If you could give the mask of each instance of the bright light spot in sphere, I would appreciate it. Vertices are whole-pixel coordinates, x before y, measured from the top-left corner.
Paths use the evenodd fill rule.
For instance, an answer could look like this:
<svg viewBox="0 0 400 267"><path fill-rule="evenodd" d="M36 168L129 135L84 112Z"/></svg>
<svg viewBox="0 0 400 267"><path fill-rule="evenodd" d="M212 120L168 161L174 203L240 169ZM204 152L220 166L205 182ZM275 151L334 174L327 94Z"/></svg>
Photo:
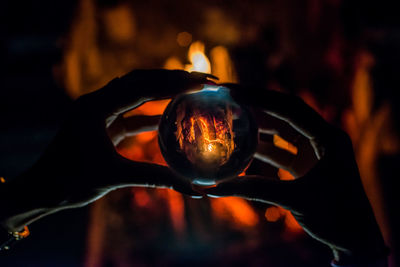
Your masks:
<svg viewBox="0 0 400 267"><path fill-rule="evenodd" d="M207 148L208 151L211 152L214 150L214 146L211 144L209 144Z"/></svg>

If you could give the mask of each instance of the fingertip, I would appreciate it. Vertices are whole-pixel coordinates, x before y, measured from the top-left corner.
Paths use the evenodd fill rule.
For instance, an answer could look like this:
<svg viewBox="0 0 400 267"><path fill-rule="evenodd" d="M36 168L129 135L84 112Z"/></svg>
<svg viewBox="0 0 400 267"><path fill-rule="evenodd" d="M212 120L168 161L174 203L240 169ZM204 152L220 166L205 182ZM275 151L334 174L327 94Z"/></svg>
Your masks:
<svg viewBox="0 0 400 267"><path fill-rule="evenodd" d="M219 78L211 74L201 72L193 71L189 73L191 74L190 75L194 78L203 79L210 78L215 80L219 80Z"/></svg>

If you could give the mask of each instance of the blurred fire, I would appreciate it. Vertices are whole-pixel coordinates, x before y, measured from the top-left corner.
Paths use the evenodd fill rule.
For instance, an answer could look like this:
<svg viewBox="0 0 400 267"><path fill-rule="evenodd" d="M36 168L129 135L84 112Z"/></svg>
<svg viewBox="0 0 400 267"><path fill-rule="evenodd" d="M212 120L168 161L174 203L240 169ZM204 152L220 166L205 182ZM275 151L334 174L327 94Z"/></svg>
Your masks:
<svg viewBox="0 0 400 267"><path fill-rule="evenodd" d="M301 226L298 223L290 212L280 207L270 206L272 207L267 208L266 212L265 213L265 218L270 222L276 222L280 220L284 220L287 232L288 231L294 233L298 233L303 231Z"/></svg>
<svg viewBox="0 0 400 267"><path fill-rule="evenodd" d="M197 42L192 43L189 49L188 54L188 58L191 63L190 65L185 65L185 70L190 71L195 71L207 73L211 73L211 65L209 60L205 54L204 49L205 51L205 45L201 42L197 41Z"/></svg>
<svg viewBox="0 0 400 267"><path fill-rule="evenodd" d="M168 203L169 210L172 223L174 229L177 234L182 235L185 230L185 221L184 206L184 202L183 198L181 194L173 190L166 190L166 196Z"/></svg>
<svg viewBox="0 0 400 267"><path fill-rule="evenodd" d="M139 206L140 207L144 207L148 205L149 204L151 200L149 195L145 189L143 188L138 188L134 190L134 200L135 204Z"/></svg>
<svg viewBox="0 0 400 267"><path fill-rule="evenodd" d="M257 214L253 209L248 203L247 201L241 198L233 197L228 197L224 198L213 199L211 202L211 206L215 217L228 222L234 222L234 226L239 228L244 227L253 227L259 222L259 218Z"/></svg>
<svg viewBox="0 0 400 267"><path fill-rule="evenodd" d="M267 221L271 222L275 222L279 220L282 216L282 212L281 211L278 207L273 206L268 208L267 207L265 214L265 218L266 216Z"/></svg>

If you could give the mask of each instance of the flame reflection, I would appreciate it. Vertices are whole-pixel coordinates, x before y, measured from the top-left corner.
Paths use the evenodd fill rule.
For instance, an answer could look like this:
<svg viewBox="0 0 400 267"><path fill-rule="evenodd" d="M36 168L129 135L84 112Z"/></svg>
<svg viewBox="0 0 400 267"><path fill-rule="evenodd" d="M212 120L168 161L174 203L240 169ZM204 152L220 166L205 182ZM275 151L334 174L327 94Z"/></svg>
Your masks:
<svg viewBox="0 0 400 267"><path fill-rule="evenodd" d="M228 161L235 147L234 142L232 110L228 107L224 109L221 108L212 114L203 112L197 109L181 104L177 110L177 126L176 137L182 150L191 162L202 167L211 168L216 168L222 165Z"/></svg>

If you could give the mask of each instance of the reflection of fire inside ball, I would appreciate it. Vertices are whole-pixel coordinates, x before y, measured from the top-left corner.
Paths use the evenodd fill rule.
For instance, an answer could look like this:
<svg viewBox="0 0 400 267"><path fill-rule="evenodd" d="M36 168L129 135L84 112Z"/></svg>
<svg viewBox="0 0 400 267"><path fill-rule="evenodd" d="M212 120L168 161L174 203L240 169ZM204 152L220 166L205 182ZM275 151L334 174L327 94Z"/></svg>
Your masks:
<svg viewBox="0 0 400 267"><path fill-rule="evenodd" d="M232 177L242 172L251 160L257 143L257 128L248 110L240 106L232 100L228 88L217 86L205 85L203 90L182 94L172 101L165 110L159 126L159 142L162 153L169 166L179 174L192 180L194 184L205 185L211 185L222 179Z"/></svg>
<svg viewBox="0 0 400 267"><path fill-rule="evenodd" d="M234 141L232 111L228 105L220 107L216 106L214 112L207 112L199 107L194 106L188 107L186 101L177 106L177 117L176 124L177 130L175 133L176 137L179 142L179 146L186 155L189 161L199 167L212 171L228 161L234 149Z"/></svg>

